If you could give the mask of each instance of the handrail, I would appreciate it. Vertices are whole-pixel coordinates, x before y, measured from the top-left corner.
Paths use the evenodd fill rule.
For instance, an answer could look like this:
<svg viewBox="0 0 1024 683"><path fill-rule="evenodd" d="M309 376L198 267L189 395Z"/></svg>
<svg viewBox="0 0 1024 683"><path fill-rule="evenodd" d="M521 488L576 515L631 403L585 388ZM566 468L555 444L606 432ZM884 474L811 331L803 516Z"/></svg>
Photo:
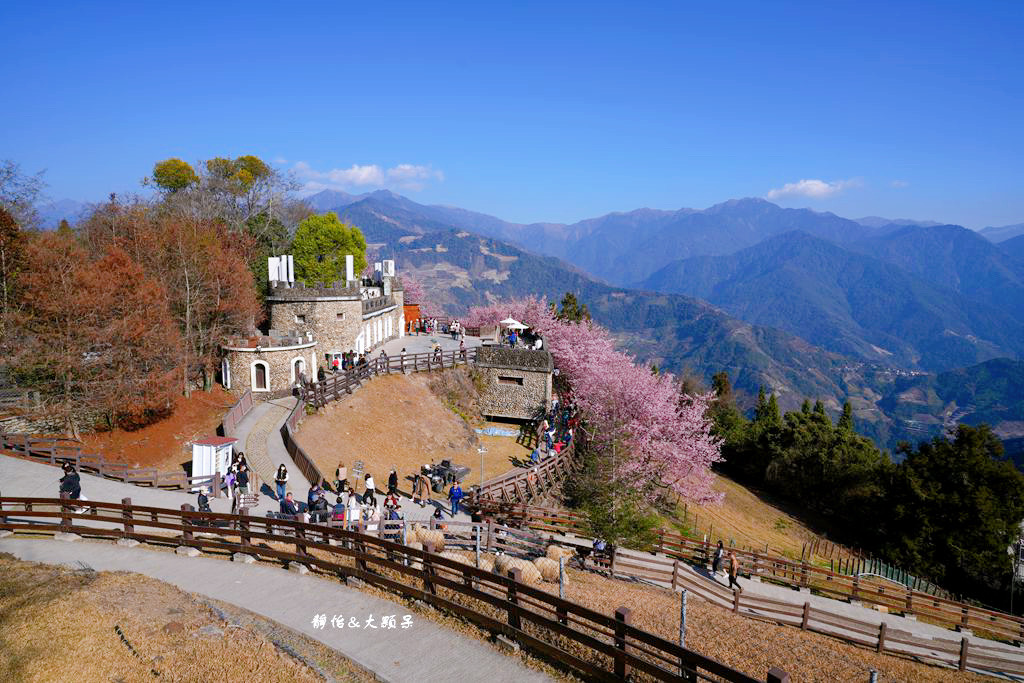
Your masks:
<svg viewBox="0 0 1024 683"><path fill-rule="evenodd" d="M958 601L950 600L912 589L904 584L894 582L891 586L864 583L859 575L849 575L804 562L797 562L781 556L730 548L740 562L742 572L763 580L795 588L810 589L834 598L861 602L898 610L905 614L918 615L958 627L976 629L983 638L986 633L1024 643L1024 618ZM520 520L525 527L559 534L587 532L586 518L574 513L513 503L497 509L485 499L478 509L481 515L488 516L499 515ZM652 549L670 558L702 566L709 564L714 551L712 539L691 537L663 530L658 531L658 540Z"/></svg>
<svg viewBox="0 0 1024 683"><path fill-rule="evenodd" d="M160 543L176 537L181 545L206 550L224 550L244 553L264 559L300 563L338 577L352 576L383 589L423 601L515 639L525 647L593 680L625 680L633 671L664 681L678 680L680 670L715 675L731 683L753 683L758 679L629 624L629 611L621 607L613 618L521 582L516 568L504 576L438 555L431 543L421 550L355 531L288 520L192 511L188 504L177 510L132 505L128 498L120 504L91 501L74 501L87 511L76 513L67 499L2 497L0 501L0 529L38 533L47 531ZM472 601L472 607L452 599L456 594ZM565 639L574 642L573 652L564 648ZM90 526L100 521L116 528ZM767 680L782 680L775 672ZM523 627L524 621L532 625L528 633Z"/></svg>
<svg viewBox="0 0 1024 683"><path fill-rule="evenodd" d="M219 496L220 474L187 477L184 471L162 472L155 467L133 467L123 463L109 462L100 454L84 452L81 442L61 437L34 437L22 434L5 434L0 434L0 448L6 456L20 458L52 465L72 464L76 471L92 473L103 477L136 485L175 490L192 490L198 487L209 487Z"/></svg>
<svg viewBox="0 0 1024 683"><path fill-rule="evenodd" d="M221 424L220 433L224 436L232 436L237 426L254 407L253 396L251 390L247 389L237 401L232 406L224 416Z"/></svg>

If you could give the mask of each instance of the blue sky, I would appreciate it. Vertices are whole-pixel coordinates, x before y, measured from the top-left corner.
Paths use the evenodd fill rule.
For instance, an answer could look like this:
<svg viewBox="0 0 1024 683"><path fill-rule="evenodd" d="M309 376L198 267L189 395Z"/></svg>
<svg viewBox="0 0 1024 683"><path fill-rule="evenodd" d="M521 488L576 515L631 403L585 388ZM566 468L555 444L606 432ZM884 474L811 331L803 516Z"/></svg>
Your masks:
<svg viewBox="0 0 1024 683"><path fill-rule="evenodd" d="M642 206L701 208L731 198L751 195L854 217L873 214L955 222L974 228L1024 221L1024 47L1024 2L784 3L721 3L188 3L2 3L4 47L0 70L6 102L0 109L0 158L14 159L27 171L46 169L50 197L96 200L113 191L135 191L156 160L174 156L190 160L253 153L294 172L311 189L328 186L356 193L387 186L418 201L461 206L518 221L569 221Z"/></svg>

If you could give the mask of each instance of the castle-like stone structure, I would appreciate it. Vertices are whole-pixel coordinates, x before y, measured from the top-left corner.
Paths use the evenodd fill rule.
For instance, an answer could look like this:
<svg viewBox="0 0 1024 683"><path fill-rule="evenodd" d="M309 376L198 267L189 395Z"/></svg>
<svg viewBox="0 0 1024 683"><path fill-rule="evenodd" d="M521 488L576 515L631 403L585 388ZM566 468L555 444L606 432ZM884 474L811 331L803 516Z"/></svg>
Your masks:
<svg viewBox="0 0 1024 683"><path fill-rule="evenodd" d="M308 287L298 283L291 286L283 282L272 282L267 299L270 315L269 334L253 334L231 340L223 346L222 380L225 388L242 391L250 388L257 399L287 395L303 376L315 379L320 368L329 369L345 352L370 353L388 340L404 336L403 291L392 266L377 270L375 278Z"/></svg>
<svg viewBox="0 0 1024 683"><path fill-rule="evenodd" d="M484 379L484 389L480 399L481 413L488 417L497 417L531 421L551 405L552 395L553 359L549 351L495 346L483 346L477 350L476 367Z"/></svg>

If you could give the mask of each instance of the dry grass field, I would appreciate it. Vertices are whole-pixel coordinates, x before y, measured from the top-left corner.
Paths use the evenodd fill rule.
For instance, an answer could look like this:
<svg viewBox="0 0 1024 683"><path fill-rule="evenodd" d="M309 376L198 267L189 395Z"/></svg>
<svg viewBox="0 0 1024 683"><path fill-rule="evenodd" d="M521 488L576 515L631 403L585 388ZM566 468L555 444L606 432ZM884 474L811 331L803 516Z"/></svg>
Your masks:
<svg viewBox="0 0 1024 683"><path fill-rule="evenodd" d="M136 574L71 569L19 561L8 555L0 555L0 680L25 682L73 681L228 681L251 680L303 683L323 680L310 667L277 649L250 624L240 628L224 622L213 610L188 594L168 584ZM344 680L369 680L366 675L336 657L326 666Z"/></svg>
<svg viewBox="0 0 1024 683"><path fill-rule="evenodd" d="M486 425L475 422L471 425L444 403L428 386L432 376L422 375L394 375L375 378L350 395L331 403L318 414L305 418L298 430L297 440L326 476L332 476L339 462L344 462L349 469L351 483L352 468L357 460L363 461L363 471L373 474L378 489L386 487L387 475L392 467L397 469L401 490L408 492L412 486L408 476L419 471L421 465L446 459L471 467L471 472L464 482L464 487L480 482L480 446L488 449L483 458L483 477L488 479L513 469L515 460L528 459L531 449L517 443L514 437L490 436L475 433L473 427Z"/></svg>

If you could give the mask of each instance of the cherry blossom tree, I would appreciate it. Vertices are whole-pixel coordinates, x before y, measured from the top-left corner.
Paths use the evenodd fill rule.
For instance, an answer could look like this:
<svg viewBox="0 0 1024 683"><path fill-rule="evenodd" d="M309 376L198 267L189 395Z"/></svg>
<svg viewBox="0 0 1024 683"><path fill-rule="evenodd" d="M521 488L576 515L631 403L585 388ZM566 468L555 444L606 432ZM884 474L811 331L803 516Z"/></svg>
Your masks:
<svg viewBox="0 0 1024 683"><path fill-rule="evenodd" d="M551 308L535 297L502 302L472 309L466 319L468 326L492 325L509 316L526 324L543 337L563 378L571 388L573 398L588 428L587 433L589 444L610 463L606 474L612 482L640 491L649 502L668 500L670 493L697 503L714 502L722 497L712 489L713 476L710 465L721 459L720 440L711 434L711 423L707 415L711 394L691 396L681 401L674 378L666 373L655 375L629 355L618 350L606 329L589 321L573 322L558 319Z"/></svg>

